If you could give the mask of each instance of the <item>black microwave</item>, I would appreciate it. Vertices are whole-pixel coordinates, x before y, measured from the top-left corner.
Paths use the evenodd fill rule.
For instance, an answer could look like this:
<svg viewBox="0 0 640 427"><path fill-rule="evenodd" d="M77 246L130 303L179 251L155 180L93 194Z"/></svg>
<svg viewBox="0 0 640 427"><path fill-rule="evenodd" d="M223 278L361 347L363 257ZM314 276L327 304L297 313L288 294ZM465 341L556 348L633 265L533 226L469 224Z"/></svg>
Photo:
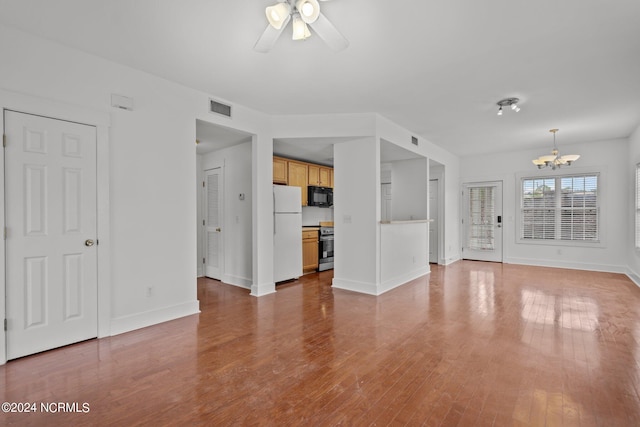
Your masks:
<svg viewBox="0 0 640 427"><path fill-rule="evenodd" d="M333 189L328 187L308 186L308 198L307 205L310 206L325 207L329 207L333 205Z"/></svg>

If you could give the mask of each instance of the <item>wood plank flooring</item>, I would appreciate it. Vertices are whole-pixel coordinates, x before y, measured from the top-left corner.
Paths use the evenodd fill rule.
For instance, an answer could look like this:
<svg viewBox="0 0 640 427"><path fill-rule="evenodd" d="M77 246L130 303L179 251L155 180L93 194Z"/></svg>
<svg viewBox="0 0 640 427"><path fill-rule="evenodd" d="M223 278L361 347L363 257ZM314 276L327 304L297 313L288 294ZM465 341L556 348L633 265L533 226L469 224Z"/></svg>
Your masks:
<svg viewBox="0 0 640 427"><path fill-rule="evenodd" d="M202 313L114 337L89 341L9 362L0 368L0 402L77 403L80 412L30 413L0 413L0 425L213 425L388 426L640 426L640 290L625 275L466 261L461 261L446 267L433 265L431 274L376 298L331 288L332 271L317 273L278 286L276 294L254 299L248 291L203 278L197 284ZM90 411L81 412L86 401Z"/></svg>

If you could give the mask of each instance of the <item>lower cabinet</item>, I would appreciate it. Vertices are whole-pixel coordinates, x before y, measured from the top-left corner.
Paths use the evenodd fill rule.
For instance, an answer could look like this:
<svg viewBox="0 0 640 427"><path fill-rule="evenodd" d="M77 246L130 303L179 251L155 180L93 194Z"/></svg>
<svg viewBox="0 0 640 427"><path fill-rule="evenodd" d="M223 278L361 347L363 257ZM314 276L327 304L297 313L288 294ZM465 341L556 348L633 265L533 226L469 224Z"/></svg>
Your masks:
<svg viewBox="0 0 640 427"><path fill-rule="evenodd" d="M303 260L303 271L312 271L317 269L319 264L319 252L318 230L303 230L302 234Z"/></svg>

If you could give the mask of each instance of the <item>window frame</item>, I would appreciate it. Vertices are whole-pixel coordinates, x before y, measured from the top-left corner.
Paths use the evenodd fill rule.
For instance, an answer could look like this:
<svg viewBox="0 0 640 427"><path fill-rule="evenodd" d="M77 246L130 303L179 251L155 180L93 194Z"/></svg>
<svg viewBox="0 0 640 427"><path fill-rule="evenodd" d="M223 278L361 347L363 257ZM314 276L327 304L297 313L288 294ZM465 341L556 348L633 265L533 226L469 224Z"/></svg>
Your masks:
<svg viewBox="0 0 640 427"><path fill-rule="evenodd" d="M522 172L516 175L516 195L515 218L516 216L515 240L517 244L551 246L563 246L578 247L601 248L606 247L606 240L604 224L606 224L606 208L605 172L602 168L577 168L570 167L554 170L544 170L539 173L531 172ZM559 179L571 177L587 176L594 175L598 176L597 198L598 220L598 231L599 241L579 240L543 239L526 239L521 237L521 232L523 224L523 201L524 195L522 189L524 180L535 179L547 179L554 178Z"/></svg>

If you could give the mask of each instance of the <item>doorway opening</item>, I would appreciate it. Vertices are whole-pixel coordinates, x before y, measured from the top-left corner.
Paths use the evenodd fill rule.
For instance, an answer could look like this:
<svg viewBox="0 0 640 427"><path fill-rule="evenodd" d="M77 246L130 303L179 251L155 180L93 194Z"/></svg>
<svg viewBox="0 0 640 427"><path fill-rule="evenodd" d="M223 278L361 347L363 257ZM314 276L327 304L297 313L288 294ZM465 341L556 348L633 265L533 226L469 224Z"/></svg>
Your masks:
<svg viewBox="0 0 640 427"><path fill-rule="evenodd" d="M196 145L197 227L197 273L199 277L210 277L232 285L250 289L252 282L252 249L253 245L252 206L252 152L253 134L200 120L196 120Z"/></svg>

